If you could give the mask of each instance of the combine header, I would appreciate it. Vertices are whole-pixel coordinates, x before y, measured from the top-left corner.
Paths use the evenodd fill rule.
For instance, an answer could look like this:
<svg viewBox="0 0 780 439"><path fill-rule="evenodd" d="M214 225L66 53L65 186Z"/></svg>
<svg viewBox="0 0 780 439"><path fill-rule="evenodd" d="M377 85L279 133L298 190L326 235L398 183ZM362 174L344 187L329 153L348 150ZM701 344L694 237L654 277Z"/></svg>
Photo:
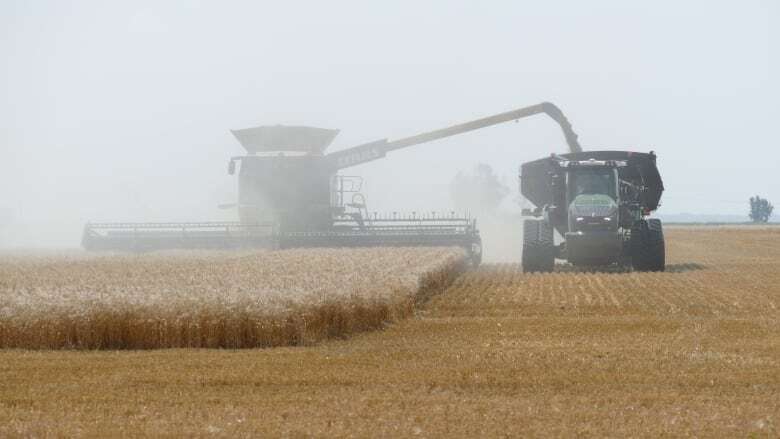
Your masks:
<svg viewBox="0 0 780 439"><path fill-rule="evenodd" d="M422 214L379 216L369 213L364 196L360 193L362 178L337 174L340 170L382 158L389 152L545 112L560 125L572 154L582 151L570 124L559 109L551 103L543 103L393 141L384 139L325 154L326 149L338 134L338 130L296 126L266 126L232 131L248 154L231 158L228 167L229 174L235 174L238 166L238 203L232 207L238 207L238 222L169 223L89 223L84 228L83 245L88 250L132 250L139 251L169 248L229 248L267 246L279 248L304 247L407 246L460 246L467 250L476 265L481 261L481 239L474 219L467 216Z"/></svg>

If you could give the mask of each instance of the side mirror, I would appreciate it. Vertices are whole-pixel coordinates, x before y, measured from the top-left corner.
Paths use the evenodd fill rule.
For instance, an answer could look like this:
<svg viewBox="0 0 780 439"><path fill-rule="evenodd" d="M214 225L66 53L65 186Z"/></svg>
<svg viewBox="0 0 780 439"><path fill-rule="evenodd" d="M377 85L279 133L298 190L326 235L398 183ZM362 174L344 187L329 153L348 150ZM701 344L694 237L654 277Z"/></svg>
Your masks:
<svg viewBox="0 0 780 439"><path fill-rule="evenodd" d="M229 175L233 175L235 174L236 166L235 160L230 160L229 162L228 169L228 173Z"/></svg>

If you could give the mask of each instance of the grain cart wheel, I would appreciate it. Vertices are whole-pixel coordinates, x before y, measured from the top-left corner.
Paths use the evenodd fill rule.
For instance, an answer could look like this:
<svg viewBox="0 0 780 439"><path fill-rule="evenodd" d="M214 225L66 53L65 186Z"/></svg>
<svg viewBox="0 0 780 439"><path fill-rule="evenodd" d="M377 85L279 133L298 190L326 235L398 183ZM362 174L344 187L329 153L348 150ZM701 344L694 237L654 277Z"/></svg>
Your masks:
<svg viewBox="0 0 780 439"><path fill-rule="evenodd" d="M665 270L665 244L661 221L657 219L646 220L638 221L632 229L631 234L631 252L633 268L638 271L652 271L656 272Z"/></svg>
<svg viewBox="0 0 780 439"><path fill-rule="evenodd" d="M523 227L523 234L524 238L522 254L522 264L524 272L549 272L553 271L555 258L555 253L553 231L552 227L545 221L535 220L524 220Z"/></svg>

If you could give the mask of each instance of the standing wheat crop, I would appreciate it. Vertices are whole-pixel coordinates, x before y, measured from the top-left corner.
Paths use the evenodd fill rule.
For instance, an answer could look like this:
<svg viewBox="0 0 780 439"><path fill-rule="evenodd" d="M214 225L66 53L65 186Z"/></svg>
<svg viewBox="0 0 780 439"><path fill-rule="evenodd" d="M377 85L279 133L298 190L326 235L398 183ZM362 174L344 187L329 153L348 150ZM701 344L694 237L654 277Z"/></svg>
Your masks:
<svg viewBox="0 0 780 439"><path fill-rule="evenodd" d="M416 301L449 284L466 265L462 250L446 248L375 248L371 249L318 249L257 252L188 252L176 251L139 255L87 255L80 253L60 255L6 255L0 257L0 348L142 349L184 347L242 348L308 344L330 337L343 337L353 332L374 329L410 314Z"/></svg>

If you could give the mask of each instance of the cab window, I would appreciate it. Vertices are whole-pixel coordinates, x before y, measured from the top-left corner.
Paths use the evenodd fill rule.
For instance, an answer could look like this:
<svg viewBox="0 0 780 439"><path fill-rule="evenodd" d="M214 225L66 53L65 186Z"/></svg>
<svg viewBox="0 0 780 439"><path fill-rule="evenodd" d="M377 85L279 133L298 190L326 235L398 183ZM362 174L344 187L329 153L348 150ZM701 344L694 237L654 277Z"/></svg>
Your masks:
<svg viewBox="0 0 780 439"><path fill-rule="evenodd" d="M603 169L581 170L571 174L573 181L570 186L572 198L582 195L607 195L616 200L616 193L615 174L614 169L608 168Z"/></svg>

